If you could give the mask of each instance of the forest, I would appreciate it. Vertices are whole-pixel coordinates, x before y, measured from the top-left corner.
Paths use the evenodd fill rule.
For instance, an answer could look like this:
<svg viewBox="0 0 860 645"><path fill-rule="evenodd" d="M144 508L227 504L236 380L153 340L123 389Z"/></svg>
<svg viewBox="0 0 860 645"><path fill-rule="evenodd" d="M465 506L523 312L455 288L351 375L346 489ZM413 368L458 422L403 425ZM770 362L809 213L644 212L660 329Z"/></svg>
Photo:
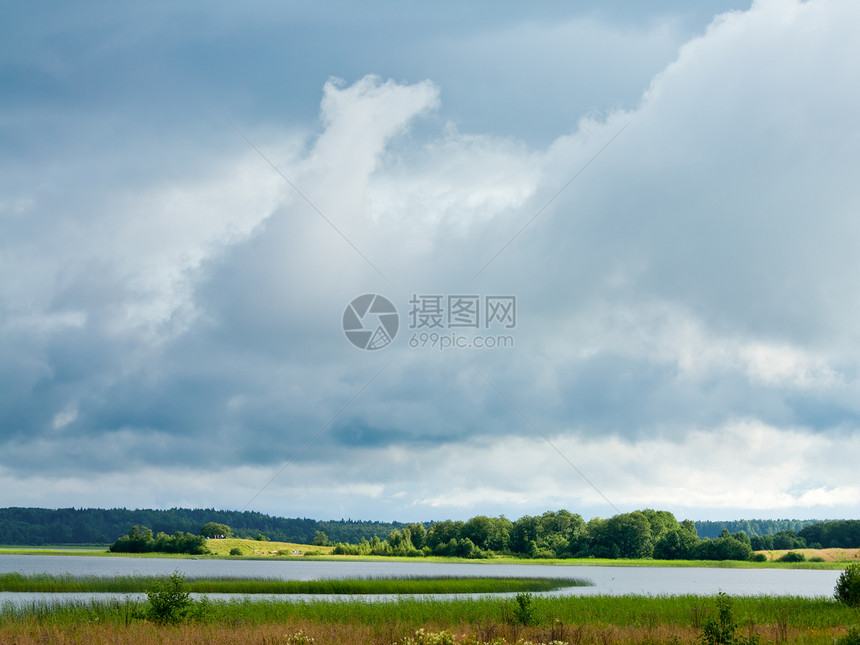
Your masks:
<svg viewBox="0 0 860 645"><path fill-rule="evenodd" d="M680 523L670 512L648 509L585 521L580 515L566 510L550 511L534 516L525 515L514 521L504 518L479 515L465 521L446 520L438 522L389 523L348 520L332 521L274 517L254 512L221 511L212 509L173 509L165 510L0 508L0 544L17 545L66 544L113 544L127 538L134 527L144 527L151 540L170 552L195 548L194 539L208 522L229 526L234 537L335 546L335 553L420 556L436 555L478 558L501 554L538 558L566 557L748 560L754 551L777 549L860 547L860 519L819 522L791 520L746 520L722 523L719 534L712 533L713 521L704 527L710 535L701 536L698 523L687 519Z"/></svg>
<svg viewBox="0 0 860 645"><path fill-rule="evenodd" d="M261 533L275 541L310 543L317 531L323 531L335 541L359 542L361 538L384 537L396 528L403 528L405 524L353 520L321 521L311 519L277 517L250 511L227 511L211 509L191 509L175 508L163 510L147 509L130 510L122 508L105 509L83 508L52 509L11 507L0 509L0 545L63 545L82 544L109 545L133 526L147 526L155 533L161 532L172 535L178 532L198 533L202 525L212 521L231 526L235 537L254 538Z"/></svg>
<svg viewBox="0 0 860 645"><path fill-rule="evenodd" d="M417 522L392 531L386 539L372 538L356 544L336 543L333 554L358 555L422 556L428 555L484 558L502 554L533 558L651 558L665 560L752 560L758 550L820 548L820 539L831 538L827 543L848 548L860 545L860 521L843 521L805 526L799 533L786 528L773 535L749 535L742 530L731 533L725 526L716 538L698 537L696 524L690 520L679 521L669 512L646 509L617 515L607 519L593 518L587 522L579 515L565 510L548 511L539 516L524 516L514 522L502 517L477 516L465 521L442 521L426 526ZM315 543L328 543L324 534L317 534Z"/></svg>

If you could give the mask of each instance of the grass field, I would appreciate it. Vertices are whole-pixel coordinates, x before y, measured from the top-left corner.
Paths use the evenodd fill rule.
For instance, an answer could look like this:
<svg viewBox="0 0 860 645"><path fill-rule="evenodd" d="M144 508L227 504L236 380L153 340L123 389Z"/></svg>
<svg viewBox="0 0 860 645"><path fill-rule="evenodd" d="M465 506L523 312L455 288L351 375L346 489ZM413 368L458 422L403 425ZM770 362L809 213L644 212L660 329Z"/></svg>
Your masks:
<svg viewBox="0 0 860 645"><path fill-rule="evenodd" d="M707 621L717 616L716 598L699 596L637 597L597 597L533 598L533 625L518 623L515 602L495 599L440 601L403 600L388 603L330 602L291 603L259 601L212 603L192 621L176 626L160 626L140 618L142 604L131 601L99 604L85 603L56 607L38 604L15 610L9 607L0 610L0 642L21 645L52 643L133 643L140 644L241 643L245 645L365 645L404 643L411 636L415 645L462 643L549 643L557 640L572 645L646 644L669 643L688 645L698 642ZM786 597L738 597L733 599L733 620L738 638L756 634L763 643L829 645L859 621L858 611L830 600ZM420 628L430 632L450 631L450 637L413 637Z"/></svg>
<svg viewBox="0 0 860 645"><path fill-rule="evenodd" d="M391 561L498 564L540 564L566 566L588 565L595 566L673 567L765 568L842 569L846 563L860 561L860 549L793 549L806 555L807 562L791 563L776 562L786 551L762 551L769 559L765 562L681 560L605 559L530 559L500 556L491 559L481 560L432 556L421 558L386 557L376 556L341 556L331 555L332 547L282 542L271 542L234 538L221 540L208 540L206 544L210 551L211 555L195 555L155 553L134 554L109 552L86 547L77 550L67 547L61 549L48 547L16 547L0 548L0 554L31 555L63 555L189 559L194 558L307 559L362 561ZM810 557L821 557L824 562L808 562ZM239 549L241 556L230 555L231 549Z"/></svg>
<svg viewBox="0 0 860 645"><path fill-rule="evenodd" d="M255 578L190 578L186 580L187 591L198 593L285 594L452 594L550 591L573 586L587 586L589 582L574 578L523 578L507 577L485 578L440 576L434 577L415 577L310 580L290 580ZM147 591L163 578L143 576L81 577L63 575L7 573L0 575L0 591L13 592L48 592L52 593L95 592L130 593Z"/></svg>
<svg viewBox="0 0 860 645"><path fill-rule="evenodd" d="M213 539L207 540L206 545L213 555L224 556L229 556L231 549L238 548L244 556L274 557L281 556L304 556L309 553L315 555L329 555L333 547L320 546L283 542L260 541L236 538L228 538L226 539Z"/></svg>
<svg viewBox="0 0 860 645"><path fill-rule="evenodd" d="M829 548L827 549L802 549L759 551L766 555L769 560L776 560L790 551L803 554L808 559L815 557L821 558L826 562L846 563L860 561L860 549Z"/></svg>

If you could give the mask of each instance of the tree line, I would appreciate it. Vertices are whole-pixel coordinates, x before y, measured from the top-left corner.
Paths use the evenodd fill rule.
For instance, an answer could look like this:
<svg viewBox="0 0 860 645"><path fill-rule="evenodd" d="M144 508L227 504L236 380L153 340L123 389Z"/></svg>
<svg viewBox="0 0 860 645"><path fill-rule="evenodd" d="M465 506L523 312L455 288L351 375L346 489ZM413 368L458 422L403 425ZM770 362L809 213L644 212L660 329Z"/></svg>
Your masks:
<svg viewBox="0 0 860 645"><path fill-rule="evenodd" d="M361 540L357 543L335 543L333 553L348 555L426 556L431 555L470 558L485 558L500 554L532 558L649 558L669 560L685 559L700 560L755 560L754 551L780 549L820 548L830 546L849 548L860 546L860 520L829 522L806 526L799 533L787 528L773 535L749 536L743 529L732 534L725 526L717 537L699 538L694 521L686 520L679 522L670 512L647 509L617 515L607 519L593 518L587 522L579 515L565 510L549 511L539 516L524 516L515 521L500 517L477 516L465 521L444 521L428 525L414 523L392 530L386 539L374 538ZM315 544L330 544L325 533L316 533Z"/></svg>
<svg viewBox="0 0 860 645"><path fill-rule="evenodd" d="M733 534L742 531L751 537L756 536L767 536L791 530L796 533L807 526L821 522L819 520L776 519L768 520L743 520L721 521L705 521L697 520L695 523L698 535L703 538L708 537L713 538L720 537L724 528Z"/></svg>
<svg viewBox="0 0 860 645"><path fill-rule="evenodd" d="M322 522L305 518L280 518L254 512L222 511L211 509L171 509L165 510L0 508L0 544L111 544L120 536L126 537L133 527L148 527L153 542L166 549L193 548L175 536L200 536L202 526L212 523L230 527L234 537L332 545L341 553L392 555L445 555L476 558L502 553L530 557L581 557L691 559L743 559L756 550L841 547L850 548L860 547L860 519L819 522L791 520L756 520L708 524L709 535L701 536L700 523L687 520L679 523L671 513L648 509L585 522L580 515L564 510L550 511L538 516L524 516L515 521L500 517L477 516L465 521L447 520L433 523L367 522L348 520ZM720 525L719 533L711 533L712 525Z"/></svg>
<svg viewBox="0 0 860 645"><path fill-rule="evenodd" d="M406 524L348 520L321 521L305 518L283 518L250 511L227 511L211 509L191 509L175 508L162 510L148 509L96 509L72 508L54 509L12 507L0 509L0 544L15 545L111 544L119 536L127 533L132 526L148 526L156 534L160 532L172 535L179 531L196 534L203 525L211 521L231 526L235 537L254 539L260 533L272 540L299 543L310 543L317 531L323 531L335 541L355 542L375 536L384 537L396 528L402 528Z"/></svg>
<svg viewBox="0 0 860 645"><path fill-rule="evenodd" d="M202 534L195 534L179 531L172 535L161 532L155 535L148 527L135 525L124 535L118 538L110 547L110 552L129 553L143 553L154 552L191 554L196 555L209 553L206 543L206 537Z"/></svg>

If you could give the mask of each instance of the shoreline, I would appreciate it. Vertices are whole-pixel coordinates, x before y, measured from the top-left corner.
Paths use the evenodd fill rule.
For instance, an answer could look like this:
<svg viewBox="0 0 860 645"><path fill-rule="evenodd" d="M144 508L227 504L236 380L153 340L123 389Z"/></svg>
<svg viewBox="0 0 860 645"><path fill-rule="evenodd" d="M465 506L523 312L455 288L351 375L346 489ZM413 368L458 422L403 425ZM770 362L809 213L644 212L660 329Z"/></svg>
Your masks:
<svg viewBox="0 0 860 645"><path fill-rule="evenodd" d="M161 553L115 553L105 550L96 550L92 548L22 547L8 548L0 547L0 555L28 555L94 557L117 557L155 559L285 561L376 562L407 562L413 564L428 563L487 564L510 564L564 566L644 567L675 568L718 568L775 569L842 570L851 562L785 562L769 561L761 562L728 560L724 561L696 560L614 559L581 558L577 559L531 559L500 556L489 559L471 559L439 556L413 557L329 555L245 555L237 556L210 554L197 555Z"/></svg>

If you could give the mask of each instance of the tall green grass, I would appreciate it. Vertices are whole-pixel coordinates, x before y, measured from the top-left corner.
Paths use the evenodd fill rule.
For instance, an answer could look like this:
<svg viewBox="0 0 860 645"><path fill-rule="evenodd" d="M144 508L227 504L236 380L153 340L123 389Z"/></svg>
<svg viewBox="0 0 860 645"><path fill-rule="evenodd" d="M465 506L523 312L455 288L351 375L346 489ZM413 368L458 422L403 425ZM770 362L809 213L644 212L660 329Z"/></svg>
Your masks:
<svg viewBox="0 0 860 645"><path fill-rule="evenodd" d="M220 624L248 623L258 625L300 620L330 624L396 624L410 629L429 624L451 626L512 622L512 605L509 600L489 598L442 600L422 600L402 597L391 602L369 603L358 600L294 602L251 600L209 603L197 619L207 623ZM664 597L622 596L533 597L535 615L540 625L551 625L557 620L569 625L588 625L601 628L610 626L640 628L663 626L698 629L715 612L715 597L685 595ZM828 599L759 596L755 597L734 597L734 618L739 625L766 626L782 623L795 629L839 628L857 624L860 619L857 610ZM16 607L7 603L0 611L0 624L34 621L39 624L62 626L90 622L125 624L133 621L147 603L130 599L125 601L52 603L38 602Z"/></svg>
<svg viewBox="0 0 860 645"><path fill-rule="evenodd" d="M186 580L187 591L198 593L276 594L455 594L550 591L573 586L587 586L589 582L577 578L459 577L450 576L432 577L410 577L312 580L303 581L293 580L224 577ZM7 573L0 575L0 591L17 592L110 592L121 593L146 592L161 578L148 576L79 577L66 575Z"/></svg>

